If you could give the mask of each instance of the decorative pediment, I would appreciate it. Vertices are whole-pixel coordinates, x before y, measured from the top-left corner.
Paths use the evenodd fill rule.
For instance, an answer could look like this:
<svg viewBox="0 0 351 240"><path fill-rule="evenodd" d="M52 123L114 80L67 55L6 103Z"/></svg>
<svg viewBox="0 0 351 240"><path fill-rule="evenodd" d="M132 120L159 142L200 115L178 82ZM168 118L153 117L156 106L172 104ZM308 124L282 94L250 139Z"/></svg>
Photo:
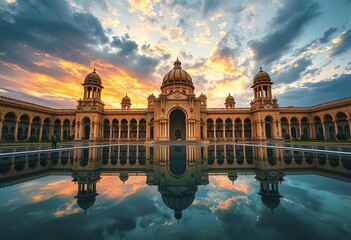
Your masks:
<svg viewBox="0 0 351 240"><path fill-rule="evenodd" d="M185 94L178 91L175 92L170 94L166 97L169 100L175 100L188 99L188 95Z"/></svg>

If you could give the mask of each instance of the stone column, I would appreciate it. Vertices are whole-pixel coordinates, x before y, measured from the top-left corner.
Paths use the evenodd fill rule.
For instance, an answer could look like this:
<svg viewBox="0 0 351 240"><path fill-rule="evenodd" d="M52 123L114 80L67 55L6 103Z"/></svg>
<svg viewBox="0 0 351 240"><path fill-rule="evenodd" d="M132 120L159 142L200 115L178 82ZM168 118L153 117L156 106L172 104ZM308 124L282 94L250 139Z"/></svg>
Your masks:
<svg viewBox="0 0 351 240"><path fill-rule="evenodd" d="M223 134L222 132L223 136L223 139L226 139L227 138L226 133L226 126L224 121L223 126Z"/></svg>
<svg viewBox="0 0 351 240"><path fill-rule="evenodd" d="M45 124L41 123L40 122L40 127L38 140L40 143L42 139L43 125Z"/></svg>
<svg viewBox="0 0 351 240"><path fill-rule="evenodd" d="M321 122L323 130L324 140L327 140L326 135L327 137L326 133L325 122L323 122L325 121Z"/></svg>
<svg viewBox="0 0 351 240"><path fill-rule="evenodd" d="M112 138L113 128L111 123L109 126L109 141L112 141Z"/></svg>
<svg viewBox="0 0 351 240"><path fill-rule="evenodd" d="M130 123L128 123L127 125L128 133L127 138L129 141L130 137Z"/></svg>
<svg viewBox="0 0 351 240"><path fill-rule="evenodd" d="M232 139L235 140L235 124L233 119L232 124Z"/></svg>
<svg viewBox="0 0 351 240"><path fill-rule="evenodd" d="M299 122L299 136L301 139L302 131L302 124L303 123Z"/></svg>
<svg viewBox="0 0 351 240"><path fill-rule="evenodd" d="M214 140L216 140L216 123L214 121L214 131L213 129L214 133Z"/></svg>
<svg viewBox="0 0 351 240"><path fill-rule="evenodd" d="M335 130L335 138L336 140L336 136L338 132L338 127L336 119L335 121L332 122L334 122Z"/></svg>
<svg viewBox="0 0 351 240"><path fill-rule="evenodd" d="M349 127L349 134L351 134L351 117L348 121Z"/></svg>
<svg viewBox="0 0 351 240"><path fill-rule="evenodd" d="M137 123L137 134L136 139L138 142L139 138L139 123Z"/></svg>
<svg viewBox="0 0 351 240"><path fill-rule="evenodd" d="M27 139L25 140L29 140L30 136L31 136L31 132L32 122L28 122L28 126Z"/></svg>
<svg viewBox="0 0 351 240"><path fill-rule="evenodd" d="M291 124L289 121L288 126L288 132L290 136L291 140L292 139L291 132ZM285 137L285 136L284 135L284 137Z"/></svg>
<svg viewBox="0 0 351 240"><path fill-rule="evenodd" d="M63 137L63 125L61 122L60 127L60 140L63 141L64 140Z"/></svg>
<svg viewBox="0 0 351 240"><path fill-rule="evenodd" d="M2 138L2 128L4 119L0 119L0 141Z"/></svg>
<svg viewBox="0 0 351 240"><path fill-rule="evenodd" d="M146 123L146 140L150 140L150 123Z"/></svg>
<svg viewBox="0 0 351 240"><path fill-rule="evenodd" d="M14 133L15 141L18 141L17 134L18 136L18 130L19 122L17 119L15 122L15 126Z"/></svg>
<svg viewBox="0 0 351 240"><path fill-rule="evenodd" d="M242 121L241 127L242 125L242 139L245 140L245 134L244 129L245 131L244 127L244 123Z"/></svg>
<svg viewBox="0 0 351 240"><path fill-rule="evenodd" d="M204 135L203 134L204 140L207 140L207 123L204 123L203 127Z"/></svg>
<svg viewBox="0 0 351 240"><path fill-rule="evenodd" d="M120 141L121 137L121 123L118 123L118 141Z"/></svg>
<svg viewBox="0 0 351 240"><path fill-rule="evenodd" d="M91 122L89 123L90 129L89 140L93 139L92 138L93 132L93 122Z"/></svg>
<svg viewBox="0 0 351 240"><path fill-rule="evenodd" d="M281 121L278 120L278 134L279 138L282 138L282 132L281 125Z"/></svg>
<svg viewBox="0 0 351 240"><path fill-rule="evenodd" d="M314 139L315 139L314 128L314 127L313 123L308 124L311 126L309 126L310 130L309 132L311 133L309 135L311 136L308 136Z"/></svg>

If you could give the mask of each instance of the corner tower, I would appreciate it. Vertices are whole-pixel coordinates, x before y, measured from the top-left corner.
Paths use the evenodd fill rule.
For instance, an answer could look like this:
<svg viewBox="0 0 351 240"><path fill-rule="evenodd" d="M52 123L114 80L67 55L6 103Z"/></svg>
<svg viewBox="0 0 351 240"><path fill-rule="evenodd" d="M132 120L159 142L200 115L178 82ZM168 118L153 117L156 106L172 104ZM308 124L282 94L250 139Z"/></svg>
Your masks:
<svg viewBox="0 0 351 240"><path fill-rule="evenodd" d="M269 109L278 108L277 99L273 99L272 95L272 91L271 88L273 83L271 80L270 75L266 72L262 70L262 67L260 67L260 71L256 74L254 78L252 87L254 91L254 98L251 102L251 106L252 110L261 109Z"/></svg>
<svg viewBox="0 0 351 240"><path fill-rule="evenodd" d="M84 82L81 84L84 86L84 90L83 99L80 99L78 102L77 110L83 110L88 111L92 110L103 111L104 109L104 104L101 99L101 93L103 88L101 78L96 72L95 68L94 71L90 73L86 76Z"/></svg>

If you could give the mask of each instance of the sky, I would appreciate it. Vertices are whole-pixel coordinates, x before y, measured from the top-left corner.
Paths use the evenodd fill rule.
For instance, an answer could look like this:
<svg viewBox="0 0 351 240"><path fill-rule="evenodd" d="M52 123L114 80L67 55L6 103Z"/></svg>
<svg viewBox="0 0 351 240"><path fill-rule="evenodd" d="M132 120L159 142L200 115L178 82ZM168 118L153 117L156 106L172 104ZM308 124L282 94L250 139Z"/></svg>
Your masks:
<svg viewBox="0 0 351 240"><path fill-rule="evenodd" d="M273 94L278 100L279 106L309 106L350 96L351 82L351 0L242 0L238 1L188 0L130 0L126 1L104 0L0 0L0 95L31 102L55 108L75 108L78 99L83 97L83 83L85 76L96 68L96 72L101 76L103 85L102 98L106 108L120 108L121 99L127 94L131 99L133 109L146 107L148 96L152 93L158 97L164 75L173 68L173 64L177 57L182 63L182 68L192 76L196 95L207 94L207 107L224 107L225 98L229 93L235 97L236 107L249 107L253 97L252 84L253 78L260 68L269 73L273 82Z"/></svg>

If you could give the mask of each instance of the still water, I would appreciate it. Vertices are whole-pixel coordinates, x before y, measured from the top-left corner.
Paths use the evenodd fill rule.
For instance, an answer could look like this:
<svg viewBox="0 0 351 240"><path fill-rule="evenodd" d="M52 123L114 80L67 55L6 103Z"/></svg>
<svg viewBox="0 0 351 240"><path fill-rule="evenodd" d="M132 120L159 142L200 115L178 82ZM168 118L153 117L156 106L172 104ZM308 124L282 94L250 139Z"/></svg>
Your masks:
<svg viewBox="0 0 351 240"><path fill-rule="evenodd" d="M351 156L347 155L238 145L217 144L204 146L196 145L121 145L93 148L4 156L0 157L0 223L1 239L256 239L351 239Z"/></svg>

